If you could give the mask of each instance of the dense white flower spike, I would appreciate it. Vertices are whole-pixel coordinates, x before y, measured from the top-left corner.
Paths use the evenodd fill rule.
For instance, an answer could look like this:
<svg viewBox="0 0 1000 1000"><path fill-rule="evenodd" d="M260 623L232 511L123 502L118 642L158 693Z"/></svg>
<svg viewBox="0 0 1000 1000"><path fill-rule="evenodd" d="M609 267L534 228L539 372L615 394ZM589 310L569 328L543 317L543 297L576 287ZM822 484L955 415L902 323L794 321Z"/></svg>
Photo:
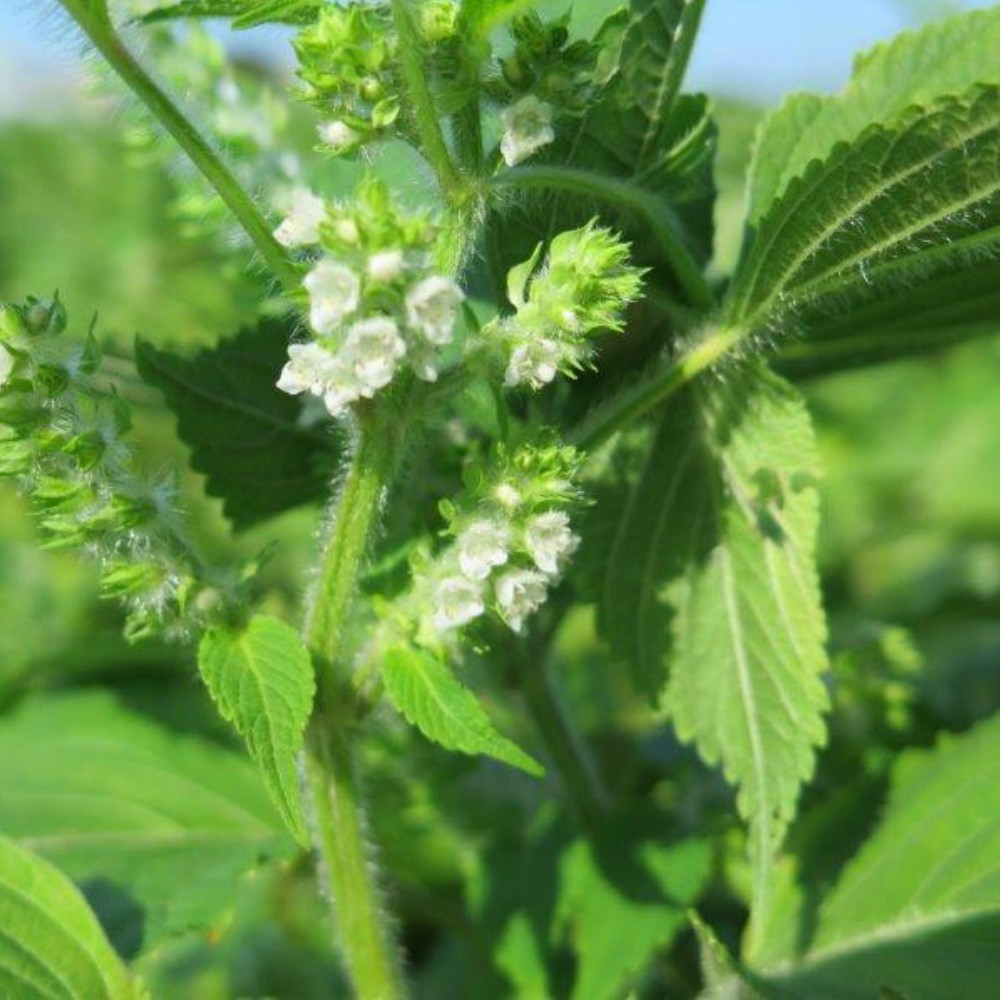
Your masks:
<svg viewBox="0 0 1000 1000"><path fill-rule="evenodd" d="M349 149L358 143L362 138L361 134L340 119L318 125L317 131L322 141L334 151L339 152Z"/></svg>
<svg viewBox="0 0 1000 1000"><path fill-rule="evenodd" d="M563 511L551 511L531 518L526 524L524 535L526 549L538 568L545 573L554 576L559 574L564 567L566 561L579 545L579 539L571 529L569 515Z"/></svg>
<svg viewBox="0 0 1000 1000"><path fill-rule="evenodd" d="M407 347L395 322L388 317L377 316L354 323L350 328L345 341L342 355L351 367L361 386L361 395L370 397L391 382L398 362L406 353Z"/></svg>
<svg viewBox="0 0 1000 1000"><path fill-rule="evenodd" d="M289 248L316 245L319 241L319 227L326 217L326 206L324 201L307 188L297 187L292 191L287 217L274 231L274 237L282 245Z"/></svg>
<svg viewBox="0 0 1000 1000"><path fill-rule="evenodd" d="M511 167L533 155L537 150L554 141L555 133L552 124L552 110L551 106L532 95L528 95L503 111L501 117L503 132L500 146L503 157L507 165Z"/></svg>
<svg viewBox="0 0 1000 1000"><path fill-rule="evenodd" d="M458 310L465 297L455 282L448 278L435 275L424 279L411 288L406 295L406 311L409 325L424 336L430 343L443 346L451 342Z"/></svg>
<svg viewBox="0 0 1000 1000"><path fill-rule="evenodd" d="M284 367L276 386L284 392L293 395L309 392L319 395L324 392L334 358L330 353L315 343L292 344L288 349L289 360Z"/></svg>
<svg viewBox="0 0 1000 1000"><path fill-rule="evenodd" d="M466 625L481 615L485 610L481 584L461 576L447 578L438 586L435 596L435 608L433 619L435 626L441 629L452 629Z"/></svg>
<svg viewBox="0 0 1000 1000"><path fill-rule="evenodd" d="M494 521L480 520L472 523L464 529L458 537L457 546L459 564L464 575L471 580L482 581L489 576L493 568L504 564L508 561L511 538L510 530L504 525Z"/></svg>
<svg viewBox="0 0 1000 1000"><path fill-rule="evenodd" d="M546 601L548 580L545 575L534 570L510 570L497 579L495 586L495 593L500 612L511 628L519 634L523 631L526 619Z"/></svg>
<svg viewBox="0 0 1000 1000"><path fill-rule="evenodd" d="M360 278L348 267L328 258L318 262L302 282L310 296L310 323L316 332L322 334L334 333L345 318L356 310L360 302L361 288Z"/></svg>
<svg viewBox="0 0 1000 1000"><path fill-rule="evenodd" d="M505 375L505 384L510 387L524 385L536 389L553 381L559 371L563 353L561 345L555 340L544 338L518 344L511 353Z"/></svg>
<svg viewBox="0 0 1000 1000"><path fill-rule="evenodd" d="M2 345L0 345L0 387L4 386L9 378L13 370L15 360L12 354Z"/></svg>
<svg viewBox="0 0 1000 1000"><path fill-rule="evenodd" d="M374 281L381 283L391 283L401 277L404 271L405 260L403 251L398 249L379 251L372 255L368 262L367 271L370 278Z"/></svg>

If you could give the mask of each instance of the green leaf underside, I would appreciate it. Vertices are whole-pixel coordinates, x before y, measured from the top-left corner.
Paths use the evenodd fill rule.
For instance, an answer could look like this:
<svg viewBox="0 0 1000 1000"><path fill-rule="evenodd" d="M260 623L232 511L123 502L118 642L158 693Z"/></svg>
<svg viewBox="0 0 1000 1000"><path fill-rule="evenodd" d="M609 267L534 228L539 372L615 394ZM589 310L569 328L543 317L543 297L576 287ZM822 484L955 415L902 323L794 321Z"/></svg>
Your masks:
<svg viewBox="0 0 1000 1000"><path fill-rule="evenodd" d="M1000 84L1000 62L995 57L1000 48L1000 7L973 11L928 25L919 31L905 33L857 58L851 82L840 93L826 98L796 94L764 122L751 171L749 188L750 222L755 226L793 180L805 173L811 161L827 158L840 143L851 143L874 124L892 125L914 105L933 105L943 97L964 95L979 84Z"/></svg>
<svg viewBox="0 0 1000 1000"><path fill-rule="evenodd" d="M296 760L303 746L304 732L310 715L315 692L314 672L310 656L294 629L274 617L256 616L243 631L216 630L206 634L199 648L199 668L211 695L222 716L234 725L247 744L250 753L260 768L271 796L291 832L301 844L308 845L308 840L299 785Z"/></svg>
<svg viewBox="0 0 1000 1000"><path fill-rule="evenodd" d="M133 981L104 934L100 924L75 886L59 870L5 837L0 837L0 995L9 1000L124 1000L141 997L143 992Z"/></svg>
<svg viewBox="0 0 1000 1000"><path fill-rule="evenodd" d="M794 813L799 787L813 772L814 748L826 737L822 716L828 700L819 676L826 667L825 626L814 560L818 507L815 479L818 462L809 416L794 389L763 369L752 368L678 394L666 407L646 471L626 508L610 558L601 608L601 625L615 652L630 664L637 682L653 700L662 698L682 739L693 742L707 762L721 765L728 780L738 786L739 811L752 824L754 857L763 865Z"/></svg>
<svg viewBox="0 0 1000 1000"><path fill-rule="evenodd" d="M813 1000L866 1000L886 988L914 1000L935 1000L992 995L1000 975L1000 866L1000 717L995 717L960 737L946 737L936 749L906 752L895 765L890 799L877 829L845 869L820 906L815 932L804 958L786 954L782 963L771 949L772 966L762 970L769 990L779 997L809 997Z"/></svg>
<svg viewBox="0 0 1000 1000"><path fill-rule="evenodd" d="M605 834L591 841L579 839L564 853L559 866L562 889L556 915L557 922L568 929L579 959L571 1000L615 1000L631 985L657 952L666 949L686 922L686 909L696 901L709 877L712 857L707 842L693 841L671 844L663 842L662 830L646 841L638 838L634 830L617 829L613 838Z"/></svg>
<svg viewBox="0 0 1000 1000"><path fill-rule="evenodd" d="M462 684L442 661L427 651L398 645L390 648L385 655L382 666L382 678L388 695L399 712L429 739L448 749L472 755L484 754L534 775L542 775L543 767L497 731L474 694Z"/></svg>
<svg viewBox="0 0 1000 1000"><path fill-rule="evenodd" d="M264 857L286 851L289 845L257 774L248 761L205 741L173 734L120 708L110 696L86 693L30 702L0 724L0 830L59 866L78 882L97 880L112 883L144 908L144 944L148 947L167 934L216 922L231 904L236 880Z"/></svg>
<svg viewBox="0 0 1000 1000"><path fill-rule="evenodd" d="M760 224L751 247L738 268L728 301L729 320L751 330L813 325L822 317L869 308L882 313L881 323L921 323L921 313L902 292L930 281L946 280L957 271L995 257L1000 249L1000 89L978 88L962 98L945 98L926 108L916 108L891 129L875 126L850 145L839 145L826 160L813 163L803 176L793 182ZM966 301L955 305L951 320L969 324L987 321L993 313L994 271L979 269L955 280L965 284ZM970 289L970 274L984 280Z"/></svg>
<svg viewBox="0 0 1000 1000"><path fill-rule="evenodd" d="M191 461L195 470L205 475L208 494L223 499L225 513L239 529L292 508L319 500L325 495L334 461L336 439L329 433L302 426L302 401L281 392L274 386L286 358L289 330L286 322L271 320L190 357L173 354L139 340L135 354L141 377L149 384L161 390L178 423L178 433L192 451Z"/></svg>

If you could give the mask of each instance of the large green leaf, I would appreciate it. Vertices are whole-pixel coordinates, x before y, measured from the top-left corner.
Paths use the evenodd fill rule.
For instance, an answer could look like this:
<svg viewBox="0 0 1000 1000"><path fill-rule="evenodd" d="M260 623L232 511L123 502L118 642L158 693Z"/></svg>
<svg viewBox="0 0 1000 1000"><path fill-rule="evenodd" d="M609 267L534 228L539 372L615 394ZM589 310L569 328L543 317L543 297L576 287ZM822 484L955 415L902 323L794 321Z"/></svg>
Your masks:
<svg viewBox="0 0 1000 1000"><path fill-rule="evenodd" d="M815 1000L864 1000L877 995L902 996L916 1000L946 1000L993 995L1000 976L1000 866L1000 718L994 718L960 737L945 737L936 749L906 752L895 766L889 802L878 828L846 868L820 906L811 940L802 955L763 946L771 961L762 971L770 995ZM810 886L811 895L823 886Z"/></svg>
<svg viewBox="0 0 1000 1000"><path fill-rule="evenodd" d="M31 701L0 724L0 829L56 864L78 881L110 883L143 906L145 944L152 944L166 933L196 926L207 926L220 918L231 903L236 880L265 856L287 851L290 844L250 762L207 741L175 735L122 709L109 696L86 694Z"/></svg>
<svg viewBox="0 0 1000 1000"><path fill-rule="evenodd" d="M311 656L294 629L277 619L261 615L254 618L242 630L216 629L204 635L199 650L199 669L222 716L233 724L246 741L251 755L260 767L271 796L290 830L304 846L308 842L297 771L297 758L303 747L305 729L311 710L316 688Z"/></svg>
<svg viewBox="0 0 1000 1000"><path fill-rule="evenodd" d="M802 175L813 160L828 158L840 143L852 143L873 124L891 125L914 105L936 104L941 97L962 95L978 84L1000 84L1000 63L995 56L1000 49L1000 7L974 11L934 23L917 32L908 32L858 58L850 84L840 93L826 98L797 94L764 122L752 168L750 183L750 221L755 225L794 179Z"/></svg>
<svg viewBox="0 0 1000 1000"><path fill-rule="evenodd" d="M738 786L739 811L751 822L761 904L767 860L794 811L800 784L813 774L814 747L825 739L822 713L828 701L819 676L826 666L824 620L814 561L818 508L816 485L817 457L809 416L794 389L760 368L752 368L680 393L666 407L648 465L625 510L609 562L601 609L601 625L615 652L632 666L636 680L653 700L663 699L682 739L693 741L707 762L721 765L728 779Z"/></svg>
<svg viewBox="0 0 1000 1000"><path fill-rule="evenodd" d="M140 340L136 347L136 360L143 379L161 391L177 417L180 436L192 449L192 467L206 475L208 493L223 500L226 513L237 527L244 527L285 510L320 499L324 495L332 468L336 440L331 434L302 423L302 402L277 390L275 384L286 357L289 329L286 322L272 320L240 332L233 338L188 358L160 349Z"/></svg>
<svg viewBox="0 0 1000 1000"><path fill-rule="evenodd" d="M388 694L398 711L428 738L448 749L474 755L484 754L535 775L543 773L540 765L497 731L475 695L458 680L445 663L427 651L397 644L386 652L382 665L382 677Z"/></svg>
<svg viewBox="0 0 1000 1000"><path fill-rule="evenodd" d="M920 328L928 300L911 300L904 291L933 282L945 282L960 271L1000 252L1000 88L981 86L962 98L945 98L927 107L916 107L891 128L874 126L850 144L841 145L791 183L759 224L753 243L738 267L728 301L728 319L748 330L811 328L829 316L846 315L867 308L872 331L894 329L904 343L910 327ZM962 299L934 306L951 305L944 326L982 323L995 316L995 271L979 269L963 276L961 289L936 288L936 293L962 291Z"/></svg>
<svg viewBox="0 0 1000 1000"><path fill-rule="evenodd" d="M57 869L5 837L0 837L0 995L9 1000L137 1000L145 994L141 986L131 977L104 934L102 928L75 886Z"/></svg>

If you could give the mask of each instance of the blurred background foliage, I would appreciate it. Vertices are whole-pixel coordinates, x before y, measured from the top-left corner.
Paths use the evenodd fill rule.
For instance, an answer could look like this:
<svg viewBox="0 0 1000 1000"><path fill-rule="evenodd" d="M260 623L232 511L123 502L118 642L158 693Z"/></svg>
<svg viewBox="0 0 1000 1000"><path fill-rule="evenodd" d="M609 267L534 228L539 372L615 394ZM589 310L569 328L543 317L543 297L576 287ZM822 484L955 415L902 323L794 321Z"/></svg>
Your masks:
<svg viewBox="0 0 1000 1000"><path fill-rule="evenodd" d="M986 340L934 355L803 383L817 422L824 461L823 585L832 621L834 719L831 739L807 798L818 803L865 777L878 786L899 749L930 743L939 729L961 731L1000 707L1000 342ZM136 376L130 347L137 332L158 345L210 345L248 321L267 290L264 279L175 209L177 184L166 157L135 141L127 114L108 108L51 122L0 121L0 301L59 290L82 334L95 313L119 389L137 406L138 430L150 463L178 469L185 481L185 503L203 541L251 555L277 541L266 571L277 601L291 610L310 558L317 510L296 511L236 537L187 465L171 419ZM484 996L504 991L486 959L505 930L503 909L480 883L503 880L505 853L551 791L494 766L450 757L388 721L369 750L376 835L385 847L421 997L456 996L454 984L476 974ZM21 499L0 483L0 706L5 712L36 691L99 686L112 689L125 704L171 728L229 743L184 655L152 644L124 646L115 607L97 600L94 577L75 556L39 549ZM329 997L343 990L306 869L280 864L245 878L228 917L216 930L166 941L144 951L139 966L157 997L220 999L233 996ZM555 673L598 751L610 785L644 794L653 807L676 809L685 830L713 829L733 842L714 862L719 889L702 908L716 927L736 937L740 918L721 885L741 883L742 852L727 790L661 729L649 730L649 713L609 667L586 610L571 616L559 637ZM743 177L761 108L720 98L716 271L725 274L739 246ZM691 935L660 972L675 996L689 996L697 975ZM122 953L135 952L134 927L118 900L90 897ZM474 927L461 903L467 882L496 903ZM878 798L870 795L844 830L844 854L869 823ZM545 879L530 887L542 900ZM522 946L509 934L503 948Z"/></svg>

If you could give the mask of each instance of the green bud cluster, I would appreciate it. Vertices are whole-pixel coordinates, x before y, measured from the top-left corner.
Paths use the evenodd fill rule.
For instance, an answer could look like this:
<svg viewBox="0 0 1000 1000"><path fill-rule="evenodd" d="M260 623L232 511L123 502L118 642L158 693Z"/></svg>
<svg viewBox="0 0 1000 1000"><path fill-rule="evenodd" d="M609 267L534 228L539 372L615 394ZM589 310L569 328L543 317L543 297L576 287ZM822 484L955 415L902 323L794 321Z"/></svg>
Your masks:
<svg viewBox="0 0 1000 1000"><path fill-rule="evenodd" d="M593 221L585 227L555 236L545 254L541 244L531 258L508 272L508 297L516 312L497 323L493 328L505 349L507 361L506 384L512 386L525 384L537 389L560 373L570 375L592 361L592 337L603 332L619 332L624 328L626 307L640 296L643 272L629 263L630 247L622 239Z"/></svg>
<svg viewBox="0 0 1000 1000"><path fill-rule="evenodd" d="M186 541L175 508L175 486L172 478L149 478L139 472L124 437L130 427L129 407L119 397L101 389L94 378L102 356L91 331L83 342L63 335L68 319L58 297L48 304L31 297L24 304L0 306L0 476L15 481L30 502L47 547L78 547L94 557L100 568L102 594L122 600L127 609L126 635L131 641L157 633L179 638L234 596L238 582L204 570Z"/></svg>
<svg viewBox="0 0 1000 1000"><path fill-rule="evenodd" d="M555 107L578 114L586 109L592 88L597 49L591 42L580 40L571 42L569 33L570 13L565 14L551 21L546 21L533 12L512 19L511 32L515 44L514 51L499 62L506 92L495 95L506 103L529 93Z"/></svg>
<svg viewBox="0 0 1000 1000"><path fill-rule="evenodd" d="M317 20L298 34L294 44L299 63L298 72L306 87L306 96L328 122L319 132L329 146L339 152L351 150L370 140L395 122L400 112L399 95L403 88L398 77L398 39L393 29L391 14L385 4L358 3L344 7L336 5L325 6Z"/></svg>

